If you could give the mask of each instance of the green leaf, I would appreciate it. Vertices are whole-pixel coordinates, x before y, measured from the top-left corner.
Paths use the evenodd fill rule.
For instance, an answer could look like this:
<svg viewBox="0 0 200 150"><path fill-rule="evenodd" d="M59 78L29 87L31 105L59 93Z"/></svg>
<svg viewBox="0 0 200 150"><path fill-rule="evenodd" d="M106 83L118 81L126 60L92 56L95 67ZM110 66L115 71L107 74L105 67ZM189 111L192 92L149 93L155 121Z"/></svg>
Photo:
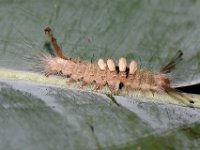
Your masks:
<svg viewBox="0 0 200 150"><path fill-rule="evenodd" d="M33 64L23 57L34 57L51 50L48 46L48 40L44 33L43 29L48 26L52 27L58 42L66 54L74 58L85 59L89 61L93 58L95 62L100 58L106 59L111 57L118 61L119 57L123 56L130 60L135 59L142 67L157 71L173 57L177 50L181 49L184 53L184 59L171 74L173 86L192 85L200 82L200 53L199 49L200 29L199 10L200 2L195 0L176 1L172 0L166 1L117 0L113 1L81 0L75 1L69 0L45 1L33 0L0 0L0 27L1 31L0 44L0 116L0 149L98 149L198 149L200 145L199 136L200 110L196 108L191 108L168 104L160 104L153 98L154 102L141 98L114 97L114 100L104 95L81 90L57 87L54 83L49 86L40 85L47 80L41 77L36 79L28 78L41 64ZM21 70L26 71L19 75L14 70ZM165 102L167 97L159 99L161 103ZM25 79L36 83L24 82ZM199 94L195 102L199 103ZM9 74L7 69L12 69ZM61 80L64 86L65 80ZM183 102L175 101L179 104ZM56 79L53 81L61 81Z"/></svg>

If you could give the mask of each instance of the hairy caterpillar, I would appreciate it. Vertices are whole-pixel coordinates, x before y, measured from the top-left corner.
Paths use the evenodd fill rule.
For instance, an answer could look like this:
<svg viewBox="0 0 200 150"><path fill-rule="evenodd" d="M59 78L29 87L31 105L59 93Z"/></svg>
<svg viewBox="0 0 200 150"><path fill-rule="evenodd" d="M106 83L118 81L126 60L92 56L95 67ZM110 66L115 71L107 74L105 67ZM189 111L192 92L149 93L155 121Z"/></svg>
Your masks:
<svg viewBox="0 0 200 150"><path fill-rule="evenodd" d="M120 88L124 88L128 91L138 89L142 91L150 91L154 94L156 92L173 92L181 96L186 98L190 103L194 103L194 101L188 98L183 94L170 86L170 78L165 74L171 71L175 67L176 63L182 60L182 56L183 54L181 50L178 51L173 59L165 66L158 72L154 72L138 68L136 60L132 60L127 68L127 62L125 58L121 57L119 60L118 66L116 66L113 60L109 58L106 63L102 58L99 59L97 64L88 62L86 61L82 61L76 60L64 55L61 49L58 45L55 38L53 37L51 29L48 27L44 30L50 39L55 52L56 57L45 56L41 59L45 67L45 76L60 74L64 75L70 78L69 82L73 82L80 81L82 82L81 87L86 86L84 85L95 83L95 89L93 90L98 90L107 85L112 93L116 93Z"/></svg>

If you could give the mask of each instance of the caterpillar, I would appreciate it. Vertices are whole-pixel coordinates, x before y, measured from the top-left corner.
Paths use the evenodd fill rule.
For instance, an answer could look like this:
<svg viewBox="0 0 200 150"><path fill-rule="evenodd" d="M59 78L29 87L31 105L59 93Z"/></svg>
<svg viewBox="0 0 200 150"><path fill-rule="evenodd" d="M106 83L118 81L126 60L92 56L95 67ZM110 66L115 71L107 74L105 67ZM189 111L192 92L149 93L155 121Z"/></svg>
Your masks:
<svg viewBox="0 0 200 150"><path fill-rule="evenodd" d="M170 79L167 73L169 73L182 58L183 53L180 49L169 63L162 68L161 68L159 72L154 72L147 70L143 69L139 69L136 61L132 59L127 68L127 62L125 58L121 57L118 62L118 66L116 66L113 59L109 59L105 62L101 57L97 63L93 63L85 61L76 60L68 56L64 55L61 49L57 43L56 38L53 36L51 28L48 27L44 29L46 35L48 35L55 52L56 57L48 56L43 56L42 61L44 65L44 73L46 77L52 75L61 74L69 78L70 78L69 83L74 82L78 82L76 81L82 82L80 86L81 87L91 84L95 83L94 90L98 90L107 85L113 95L118 92L117 91L124 87L127 91L138 89L142 91L151 91L153 95L158 92L167 92L165 93L171 92L176 93L183 97L186 96L170 86ZM194 101L186 98L190 103L194 103Z"/></svg>

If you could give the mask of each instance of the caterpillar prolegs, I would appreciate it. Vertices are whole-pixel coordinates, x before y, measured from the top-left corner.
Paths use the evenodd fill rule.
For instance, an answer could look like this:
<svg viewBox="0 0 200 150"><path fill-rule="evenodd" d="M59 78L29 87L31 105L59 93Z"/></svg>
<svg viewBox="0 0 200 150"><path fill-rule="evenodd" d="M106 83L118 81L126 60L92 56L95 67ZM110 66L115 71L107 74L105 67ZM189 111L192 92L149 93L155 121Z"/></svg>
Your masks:
<svg viewBox="0 0 200 150"><path fill-rule="evenodd" d="M81 81L82 83L80 86L82 87L89 84L95 83L95 87L94 90L98 90L105 86L109 86L108 87L112 93L115 93L122 88L124 88L128 91L130 90L134 90L138 89L142 91L150 91L154 94L156 92L173 92L177 93L182 96L184 96L182 93L170 87L170 78L165 74L171 71L170 70L174 68L176 63L182 59L183 52L179 50L174 58L164 67L158 72L154 72L143 69L139 69L136 61L132 59L127 68L127 62L125 58L121 57L118 62L118 66L115 65L113 59L109 59L105 62L101 57L97 63L91 63L87 61L82 61L76 60L64 55L61 49L58 45L55 38L54 38L51 30L48 26L44 31L48 36L54 49L56 57L46 56L42 58L45 68L44 72L46 76L62 73L61 74L70 78L69 82ZM195 103L191 100L187 100L191 103Z"/></svg>

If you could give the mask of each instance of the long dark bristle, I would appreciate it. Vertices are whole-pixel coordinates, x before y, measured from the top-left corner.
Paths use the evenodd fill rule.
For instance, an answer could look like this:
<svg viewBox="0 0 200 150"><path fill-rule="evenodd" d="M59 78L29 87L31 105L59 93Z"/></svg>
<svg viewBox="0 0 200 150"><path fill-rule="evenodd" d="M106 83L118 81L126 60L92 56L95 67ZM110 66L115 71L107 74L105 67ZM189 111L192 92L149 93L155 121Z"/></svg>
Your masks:
<svg viewBox="0 0 200 150"><path fill-rule="evenodd" d="M169 73L174 69L177 64L178 63L183 59L182 56L183 56L183 52L180 50L178 50L176 54L169 62L170 63L168 63L163 67L160 69L160 72L165 73Z"/></svg>

